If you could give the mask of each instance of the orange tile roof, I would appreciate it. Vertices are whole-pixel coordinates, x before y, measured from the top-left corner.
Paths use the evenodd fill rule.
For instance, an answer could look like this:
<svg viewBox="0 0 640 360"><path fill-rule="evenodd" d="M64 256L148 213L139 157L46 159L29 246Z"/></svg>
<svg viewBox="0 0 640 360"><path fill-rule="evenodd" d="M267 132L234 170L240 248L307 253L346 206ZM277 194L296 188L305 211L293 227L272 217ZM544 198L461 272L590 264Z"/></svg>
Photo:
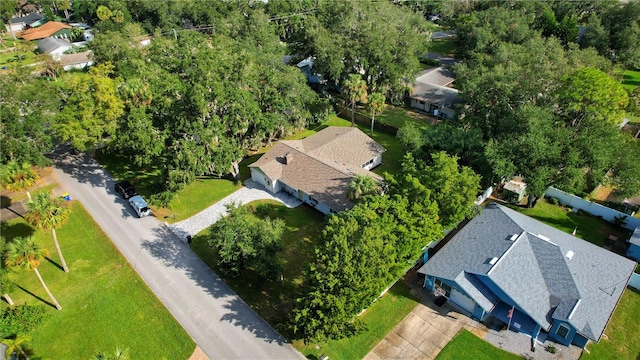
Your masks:
<svg viewBox="0 0 640 360"><path fill-rule="evenodd" d="M20 37L28 41L41 39L49 37L59 31L63 29L69 29L72 27L67 24L62 23L58 22L50 21L39 27L26 30L19 34L19 38Z"/></svg>

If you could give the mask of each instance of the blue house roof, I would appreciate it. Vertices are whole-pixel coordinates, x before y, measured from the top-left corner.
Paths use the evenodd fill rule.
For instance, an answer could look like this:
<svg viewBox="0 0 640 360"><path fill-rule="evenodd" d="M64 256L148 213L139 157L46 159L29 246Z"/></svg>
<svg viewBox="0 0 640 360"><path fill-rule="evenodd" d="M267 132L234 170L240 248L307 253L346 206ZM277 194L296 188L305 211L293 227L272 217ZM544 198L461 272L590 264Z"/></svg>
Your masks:
<svg viewBox="0 0 640 360"><path fill-rule="evenodd" d="M593 340L598 341L627 284L635 266L634 262L498 204L490 204L483 210L482 214L473 219L463 228L436 254L420 269L420 273L445 279L455 282L479 305L488 312L498 303L498 297L482 280L488 281L510 297L502 300L515 305L545 329L549 329L554 319L562 320L572 325L580 334Z"/></svg>

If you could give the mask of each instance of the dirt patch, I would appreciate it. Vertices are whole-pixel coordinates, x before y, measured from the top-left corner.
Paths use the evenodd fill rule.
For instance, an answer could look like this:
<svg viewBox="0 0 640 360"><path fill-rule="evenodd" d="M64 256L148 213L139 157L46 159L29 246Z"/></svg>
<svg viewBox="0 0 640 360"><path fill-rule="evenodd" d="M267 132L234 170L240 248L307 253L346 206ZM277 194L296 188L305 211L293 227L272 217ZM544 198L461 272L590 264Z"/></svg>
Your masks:
<svg viewBox="0 0 640 360"><path fill-rule="evenodd" d="M190 360L209 360L209 359L206 354L202 351L202 349L197 346L196 345L196 350L195 348L194 352L189 359Z"/></svg>

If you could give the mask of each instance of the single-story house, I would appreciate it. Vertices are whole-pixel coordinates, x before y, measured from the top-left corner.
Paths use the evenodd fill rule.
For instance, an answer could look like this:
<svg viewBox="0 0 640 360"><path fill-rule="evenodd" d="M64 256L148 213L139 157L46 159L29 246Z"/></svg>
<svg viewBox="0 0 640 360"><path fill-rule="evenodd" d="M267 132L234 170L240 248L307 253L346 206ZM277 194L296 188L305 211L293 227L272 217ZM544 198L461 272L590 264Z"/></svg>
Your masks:
<svg viewBox="0 0 640 360"><path fill-rule="evenodd" d="M452 119L455 115L454 105L461 102L458 90L448 86L455 81L455 75L449 70L444 67L439 67L423 71L416 79L410 99L410 107L442 117Z"/></svg>
<svg viewBox="0 0 640 360"><path fill-rule="evenodd" d="M626 252L626 255L630 258L636 261L640 261L640 227L636 227L630 239L629 240L629 246Z"/></svg>
<svg viewBox="0 0 640 360"><path fill-rule="evenodd" d="M584 348L590 340L595 342L599 341L634 271L635 262L493 202L461 229L418 270L425 275L424 288L441 294L480 321L492 317L502 322L512 330L529 334L534 340L544 336L563 345L573 344Z"/></svg>
<svg viewBox="0 0 640 360"><path fill-rule="evenodd" d="M17 35L27 41L43 39L49 37L66 39L70 38L71 34L71 28L68 24L52 21L50 21L36 28L28 29Z"/></svg>
<svg viewBox="0 0 640 360"><path fill-rule="evenodd" d="M29 27L34 28L41 25L45 20L44 16L40 14L36 13L32 13L28 15L21 17L15 17L10 19L8 24L5 25L8 32L14 32L21 31Z"/></svg>
<svg viewBox="0 0 640 360"><path fill-rule="evenodd" d="M252 180L264 186L270 193L286 192L310 205L325 214L334 213L350 208L354 205L347 197L349 183L356 174L367 175L381 181L381 177L369 170L382 163L382 154L386 150L356 127L328 127L317 133L302 140L282 140L277 143L257 161L250 165Z"/></svg>
<svg viewBox="0 0 640 360"><path fill-rule="evenodd" d="M60 62L64 70L68 71L76 69L81 70L93 65L94 63L91 56L91 51L86 51L86 52L70 54L62 55Z"/></svg>
<svg viewBox="0 0 640 360"><path fill-rule="evenodd" d="M40 52L51 55L54 60L60 60L61 56L68 50L72 48L73 46L70 41L65 39L51 38L45 38L38 41L37 45Z"/></svg>

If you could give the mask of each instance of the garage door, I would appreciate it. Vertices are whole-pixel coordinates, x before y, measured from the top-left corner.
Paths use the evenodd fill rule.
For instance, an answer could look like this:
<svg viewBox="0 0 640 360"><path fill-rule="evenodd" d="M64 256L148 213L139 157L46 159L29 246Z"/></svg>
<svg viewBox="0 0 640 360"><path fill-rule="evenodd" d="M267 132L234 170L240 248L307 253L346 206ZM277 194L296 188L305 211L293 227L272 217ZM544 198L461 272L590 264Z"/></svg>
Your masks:
<svg viewBox="0 0 640 360"><path fill-rule="evenodd" d="M449 299L449 300L453 302L460 307L470 313L473 313L475 307L475 303L473 300L462 293L454 289L452 289Z"/></svg>

